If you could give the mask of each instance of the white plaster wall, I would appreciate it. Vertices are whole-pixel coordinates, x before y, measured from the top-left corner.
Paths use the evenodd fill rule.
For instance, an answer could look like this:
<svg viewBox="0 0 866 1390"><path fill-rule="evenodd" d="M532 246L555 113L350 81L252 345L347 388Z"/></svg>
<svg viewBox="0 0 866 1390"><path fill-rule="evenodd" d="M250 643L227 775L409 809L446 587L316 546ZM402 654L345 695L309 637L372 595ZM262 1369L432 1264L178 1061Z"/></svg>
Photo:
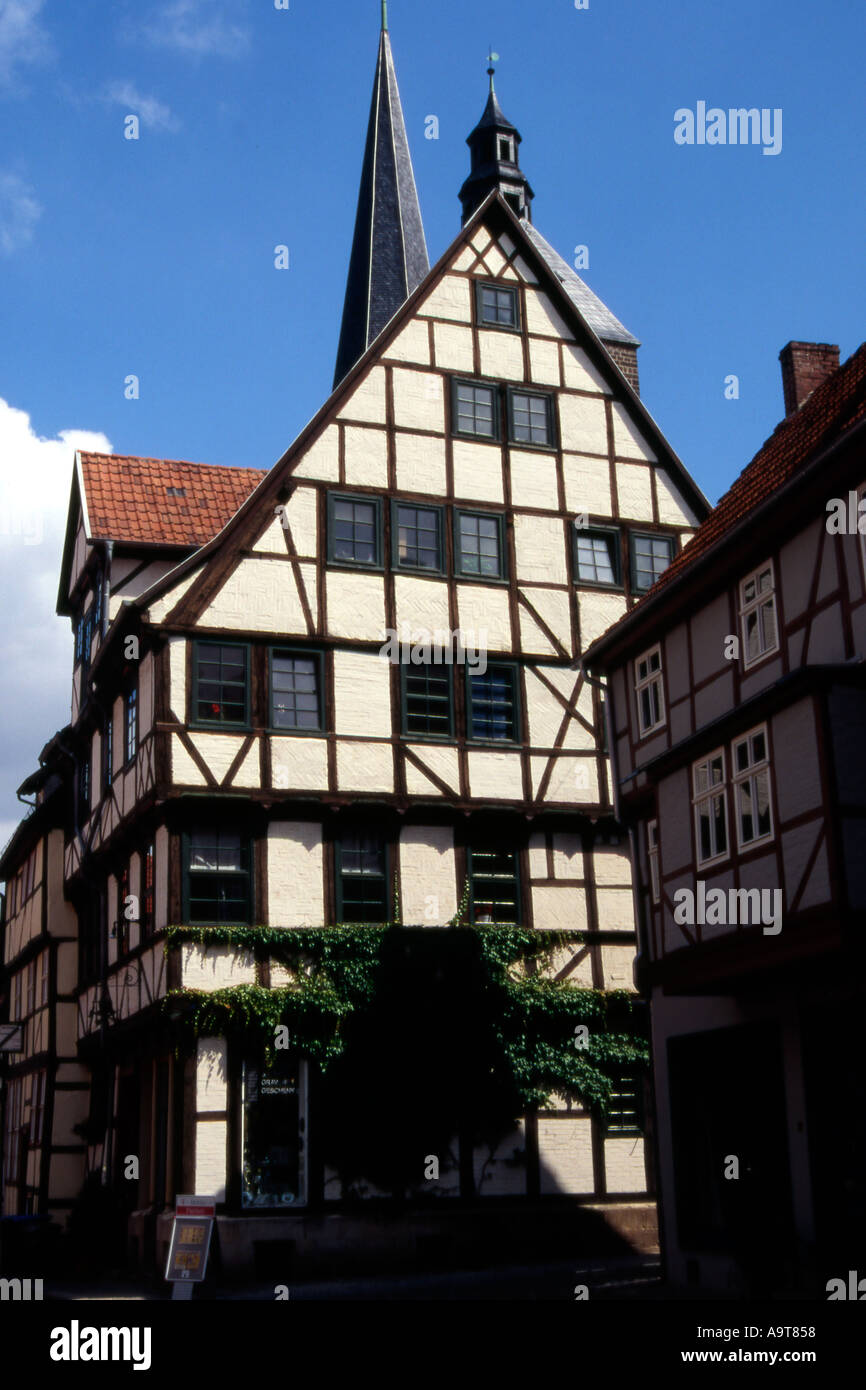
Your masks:
<svg viewBox="0 0 866 1390"><path fill-rule="evenodd" d="M580 880L585 878L585 858L580 835L564 834L553 834L554 872L556 878L566 880Z"/></svg>
<svg viewBox="0 0 866 1390"><path fill-rule="evenodd" d="M651 476L649 467L617 462L616 468L617 489L621 516L650 522L653 518Z"/></svg>
<svg viewBox="0 0 866 1390"><path fill-rule="evenodd" d="M472 319L470 291L470 282L464 278L447 274L431 291L418 308L418 314L443 319L471 323Z"/></svg>
<svg viewBox="0 0 866 1390"><path fill-rule="evenodd" d="M595 1192L591 1122L588 1117L581 1115L567 1118L538 1117L538 1133L541 1191L546 1194L563 1193L583 1194Z"/></svg>
<svg viewBox="0 0 866 1390"><path fill-rule="evenodd" d="M444 393L442 377L421 371L402 368L393 368L394 421L397 426L409 429L422 429L444 433Z"/></svg>
<svg viewBox="0 0 866 1390"><path fill-rule="evenodd" d="M614 442L616 455L628 458L638 458L656 462L656 456L632 418L626 406L619 402L613 402Z"/></svg>
<svg viewBox="0 0 866 1390"><path fill-rule="evenodd" d="M385 626L385 603L384 580L381 575L360 573L349 570L330 569L327 573L326 583L327 605L327 628L330 636L383 642Z"/></svg>
<svg viewBox="0 0 866 1390"><path fill-rule="evenodd" d="M188 942L181 945L182 987L210 991L230 986L255 982L255 963L252 955L231 946L220 945L208 946Z"/></svg>
<svg viewBox="0 0 866 1390"><path fill-rule="evenodd" d="M532 887L533 923L536 930L548 930L578 932L587 931L588 921L585 888L564 884L560 886L536 886Z"/></svg>
<svg viewBox="0 0 866 1390"><path fill-rule="evenodd" d="M400 642L415 640L413 634L419 634L417 640L425 641L424 632L429 633L431 642L436 631L446 634L450 631L449 597L448 584L443 580L426 579L404 574L396 574L394 580L397 632ZM405 623L408 628L408 637L404 627Z"/></svg>
<svg viewBox="0 0 866 1390"><path fill-rule="evenodd" d="M562 448L567 451L607 456L607 437L606 414L603 400L599 398L560 393L559 397L560 423L560 433Z"/></svg>
<svg viewBox="0 0 866 1390"><path fill-rule="evenodd" d="M386 349L384 356L389 359L424 365L430 365L430 353L427 323L413 318Z"/></svg>
<svg viewBox="0 0 866 1390"><path fill-rule="evenodd" d="M385 430L355 426L345 426L345 471L346 485L350 487L358 486L385 489L388 484L387 449L387 434Z"/></svg>
<svg viewBox="0 0 866 1390"><path fill-rule="evenodd" d="M227 1039L217 1037L203 1038L197 1039L196 1066L196 1111L213 1111L224 1110L228 1105Z"/></svg>
<svg viewBox="0 0 866 1390"><path fill-rule="evenodd" d="M583 590L578 592L579 628L581 646L584 650L596 639L626 613L626 601L624 595L608 594L594 590Z"/></svg>
<svg viewBox="0 0 866 1390"><path fill-rule="evenodd" d="M478 334L482 376L522 382L525 377L523 357L523 343L521 334L498 331L479 330Z"/></svg>
<svg viewBox="0 0 866 1390"><path fill-rule="evenodd" d="M201 576L202 566L196 569L188 574L151 605L148 611L148 620L152 623L161 623L193 584Z"/></svg>
<svg viewBox="0 0 866 1390"><path fill-rule="evenodd" d="M445 496L447 488L445 442L443 438L398 432L395 436L396 470L397 485L400 491Z"/></svg>
<svg viewBox="0 0 866 1390"><path fill-rule="evenodd" d="M169 642L169 669L170 691L170 707L173 714L182 722L186 722L186 639L182 637L170 637Z"/></svg>
<svg viewBox="0 0 866 1390"><path fill-rule="evenodd" d="M317 551L317 489L307 485L298 485L285 504L285 516L288 522L290 535L299 557L315 558ZM287 554L286 534L280 517L274 514L252 548L255 552L283 556Z"/></svg>
<svg viewBox="0 0 866 1390"><path fill-rule="evenodd" d="M219 1202L225 1199L226 1185L227 1123L223 1119L196 1122L195 1179L195 1189L197 1193L214 1196Z"/></svg>
<svg viewBox="0 0 866 1390"><path fill-rule="evenodd" d="M635 947L632 943L621 945L603 945L601 949L604 988L608 990L619 990L634 991L633 966ZM600 929L607 929L605 923L600 918Z"/></svg>
<svg viewBox="0 0 866 1390"><path fill-rule="evenodd" d="M391 718L390 663L374 652L338 651L334 655L335 728L338 734L377 737L390 737L392 731Z"/></svg>
<svg viewBox="0 0 866 1390"><path fill-rule="evenodd" d="M211 772L216 778L218 783L222 783L225 778L231 764L244 742L244 736L218 733L189 732L190 740Z"/></svg>
<svg viewBox="0 0 866 1390"><path fill-rule="evenodd" d="M559 349L557 343L548 339L529 338L530 370L533 382L544 385L561 386L561 379L559 357Z"/></svg>
<svg viewBox="0 0 866 1390"><path fill-rule="evenodd" d="M561 517L541 517L517 513L514 518L514 530L517 577L520 581L528 580L549 583L567 583L564 528Z"/></svg>
<svg viewBox="0 0 866 1390"><path fill-rule="evenodd" d="M511 449L509 453L509 464L511 479L512 500L515 506L523 506L542 509L558 510L559 506L557 479L557 456L538 452L527 452Z"/></svg>
<svg viewBox="0 0 866 1390"><path fill-rule="evenodd" d="M340 418L385 425L386 421L386 378L385 369L380 366L374 366L358 385L345 402L340 412Z"/></svg>
<svg viewBox="0 0 866 1390"><path fill-rule="evenodd" d="M336 425L328 425L310 445L295 464L292 471L295 476L311 478L323 481L336 482L339 477L339 432ZM367 418L361 414L353 418Z"/></svg>
<svg viewBox="0 0 866 1390"><path fill-rule="evenodd" d="M592 363L587 354L580 348L573 344L563 344L563 361L564 383L566 387L589 392L611 394L611 389L603 376Z"/></svg>
<svg viewBox="0 0 866 1390"><path fill-rule="evenodd" d="M341 791L394 793L393 751L390 744L339 740L337 744L337 772L338 786Z"/></svg>
<svg viewBox="0 0 866 1390"><path fill-rule="evenodd" d="M465 634L471 634L476 649L486 647L491 652L510 653L513 649L513 639L508 594L506 590L490 586L457 584L457 592L460 629Z"/></svg>
<svg viewBox="0 0 866 1390"><path fill-rule="evenodd" d="M171 778L173 783L188 786L206 786L206 779L175 733L171 737Z"/></svg>
<svg viewBox="0 0 866 1390"><path fill-rule="evenodd" d="M279 790L326 790L328 786L327 740L323 738L291 737L272 737L271 744L272 785Z"/></svg>
<svg viewBox="0 0 866 1390"><path fill-rule="evenodd" d="M458 904L457 895L453 829L447 826L413 826L404 827L400 836L400 864L401 918L405 925L444 926L455 916Z"/></svg>
<svg viewBox="0 0 866 1390"><path fill-rule="evenodd" d="M646 1186L644 1150L644 1139L639 1136L624 1136L620 1137L606 1137L604 1143L606 1182L608 1193L643 1192Z"/></svg>
<svg viewBox="0 0 866 1390"><path fill-rule="evenodd" d="M698 520L696 515L686 504L680 493L664 470L659 468L656 472L656 483L659 517L660 522L681 526L689 526L696 525Z"/></svg>
<svg viewBox="0 0 866 1390"><path fill-rule="evenodd" d="M527 327L530 334L546 337L553 337L568 340L573 339L573 335L553 305L548 296L539 290L527 289L525 293L526 299L526 313ZM521 269L520 263L516 262L517 268Z"/></svg>
<svg viewBox="0 0 866 1390"><path fill-rule="evenodd" d="M454 796L459 795L459 769L457 749L433 744L408 745L414 754L449 788ZM407 792L411 795L428 796L442 796L442 792L415 764L407 760L405 766Z"/></svg>
<svg viewBox="0 0 866 1390"><path fill-rule="evenodd" d="M451 324L437 322L434 326L434 345L436 365L442 369L470 373L474 370L473 330Z"/></svg>
<svg viewBox="0 0 866 1390"><path fill-rule="evenodd" d="M457 499L479 500L502 504L504 496L502 474L502 454L499 445L480 444L456 438L453 443L454 492Z"/></svg>
<svg viewBox="0 0 866 1390"><path fill-rule="evenodd" d="M545 801L582 804L593 804L598 802L598 778L594 759L561 756L555 759L554 769L549 781ZM531 760L533 794L537 795L540 784L547 768L548 758L534 756Z"/></svg>
<svg viewBox="0 0 866 1390"><path fill-rule="evenodd" d="M470 794L473 798L488 800L520 800L523 796L521 756L517 753L475 750L468 753Z"/></svg>
<svg viewBox="0 0 866 1390"><path fill-rule="evenodd" d="M563 469L567 508L573 517L584 514L605 518L611 517L613 513L609 462L605 459L595 459L573 454L563 454Z"/></svg>
<svg viewBox="0 0 866 1390"><path fill-rule="evenodd" d="M321 824L302 822L272 822L269 827L267 845L268 887L268 924L272 927L319 927L325 925L324 892L324 852Z"/></svg>
<svg viewBox="0 0 866 1390"><path fill-rule="evenodd" d="M307 636L307 625L295 578L294 568L288 561L275 558L245 558L228 578L197 622L197 626L247 631ZM310 611L315 614L317 610L317 577L315 564L304 562L299 565Z"/></svg>

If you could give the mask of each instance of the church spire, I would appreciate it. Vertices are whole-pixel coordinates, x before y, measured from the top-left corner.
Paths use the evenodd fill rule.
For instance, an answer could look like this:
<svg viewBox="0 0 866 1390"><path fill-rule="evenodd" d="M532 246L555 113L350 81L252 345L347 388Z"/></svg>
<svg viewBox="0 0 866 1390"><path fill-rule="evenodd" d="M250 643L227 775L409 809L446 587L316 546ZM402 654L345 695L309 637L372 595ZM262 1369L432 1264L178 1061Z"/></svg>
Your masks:
<svg viewBox="0 0 866 1390"><path fill-rule="evenodd" d="M429 261L389 37L386 0L382 0L380 43L367 136L334 383L336 387L426 275Z"/></svg>
<svg viewBox="0 0 866 1390"><path fill-rule="evenodd" d="M534 194L525 175L520 168L518 151L521 140L520 132L504 115L496 94L494 83L495 69L493 65L498 56L491 51L487 70L490 81L488 100L480 121L467 139L471 152L471 171L460 191L459 197L463 206L463 225L494 188L498 189L518 216L531 221L531 204Z"/></svg>

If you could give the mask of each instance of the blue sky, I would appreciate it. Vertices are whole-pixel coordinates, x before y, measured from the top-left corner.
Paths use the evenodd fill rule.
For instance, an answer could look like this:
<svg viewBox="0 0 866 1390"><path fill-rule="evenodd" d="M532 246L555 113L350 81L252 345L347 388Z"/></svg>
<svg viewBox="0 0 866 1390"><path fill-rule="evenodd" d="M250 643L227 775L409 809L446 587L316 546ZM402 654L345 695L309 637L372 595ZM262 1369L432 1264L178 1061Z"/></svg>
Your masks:
<svg viewBox="0 0 866 1390"><path fill-rule="evenodd" d="M69 629L51 616L73 448L82 436L119 452L264 467L273 463L330 392L377 44L379 0L291 0L287 11L268 0L0 0L0 292L4 327L0 357L0 585L28 593L0 622L7 664L0 752L0 836L16 816L9 790L33 767L43 739L68 717ZM391 32L431 259L436 260L459 230L458 190L469 168L465 139L485 104L487 47L500 52L497 88L503 108L523 133L522 163L535 189L534 221L564 256L589 246L588 283L640 339L641 392L648 407L711 501L728 486L783 415L778 352L791 337L840 343L844 360L863 336L864 171L862 58L866 28L861 0L728 0L723 4L593 0L581 11L569 0L390 0ZM720 107L782 108L782 152L768 157L759 146L678 146L673 112L701 101ZM39 507L39 534L24 544L6 517L30 504ZM128 113L141 116L140 140L122 138ZM124 399L124 377L140 376L140 400ZM291 269L274 269L276 244L289 245ZM439 140L424 139L425 117L439 117ZM728 374L739 376L739 400L723 397Z"/></svg>

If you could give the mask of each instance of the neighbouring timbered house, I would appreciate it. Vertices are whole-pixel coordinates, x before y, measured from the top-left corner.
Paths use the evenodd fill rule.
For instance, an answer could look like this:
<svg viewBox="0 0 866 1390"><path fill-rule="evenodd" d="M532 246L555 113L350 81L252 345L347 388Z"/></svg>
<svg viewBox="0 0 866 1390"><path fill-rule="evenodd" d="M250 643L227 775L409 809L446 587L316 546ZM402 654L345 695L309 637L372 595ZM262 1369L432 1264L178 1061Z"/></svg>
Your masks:
<svg viewBox="0 0 866 1390"><path fill-rule="evenodd" d="M269 1069L243 1039L204 1035L179 1048L167 1002L247 985L264 991L291 984L291 971L226 938L228 929L286 929L394 922L431 929L490 921L581 936L558 953L557 977L591 990L633 992L634 906L627 842L614 813L601 695L576 666L581 654L654 583L709 510L637 395L637 342L534 228L516 128L505 119L493 89L473 136L462 231L430 271L386 27L382 29L334 393L269 472L80 453L76 460L58 603L76 635L71 724L43 752L41 802L5 852L0 869L13 882L31 848L50 868L49 897L6 896L4 961L15 1018L39 1019L20 978L49 956L49 1006L64 1011L63 1043L30 1042L9 1073L23 1095L53 1094L54 1140L69 1147L61 1187L30 1121L32 1160L16 1157L23 1111L6 1116L7 1208L68 1209L76 1178L98 1170L128 1210L130 1234L143 1251L165 1236L163 1212L177 1190L216 1194L225 1263L247 1269L266 1242L327 1249L348 1199L378 1195L373 1181L348 1189L326 1157L321 1134L340 1117L325 1113L317 1068L300 1044ZM512 1132L486 1153L460 1144L439 1193L472 1200L564 1197L593 1206L613 1227L651 1241L652 1203L638 1082L625 1074L606 1123L565 1097L514 1119ZM393 1105L424 1113L424 1093L395 1096ZM432 1241L439 1229L428 1213L415 1234Z"/></svg>
<svg viewBox="0 0 866 1390"><path fill-rule="evenodd" d="M794 341L781 354L787 416L650 593L584 655L586 666L607 678L611 713L613 773L621 815L632 835L639 903L639 979L651 1002L662 1234L669 1275L682 1287L763 1291L795 1287L823 1298L826 1281L858 1266L866 1232L866 1103L859 1039L866 901L866 665L866 507L865 503L866 345L840 367L838 348Z"/></svg>

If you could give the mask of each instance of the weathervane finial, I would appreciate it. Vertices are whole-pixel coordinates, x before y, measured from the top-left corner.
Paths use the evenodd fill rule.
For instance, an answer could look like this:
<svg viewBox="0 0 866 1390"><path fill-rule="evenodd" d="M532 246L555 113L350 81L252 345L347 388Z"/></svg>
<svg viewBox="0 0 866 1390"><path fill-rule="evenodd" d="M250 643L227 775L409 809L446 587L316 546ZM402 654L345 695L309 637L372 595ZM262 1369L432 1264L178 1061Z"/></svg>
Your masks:
<svg viewBox="0 0 866 1390"><path fill-rule="evenodd" d="M500 55L492 50L492 44L488 56L488 61L490 65L487 70L490 80L490 93L494 94L494 84L495 68L493 65L500 60Z"/></svg>
<svg viewBox="0 0 866 1390"><path fill-rule="evenodd" d="M381 0L381 27L383 32L388 32L388 27L387 0Z"/></svg>

